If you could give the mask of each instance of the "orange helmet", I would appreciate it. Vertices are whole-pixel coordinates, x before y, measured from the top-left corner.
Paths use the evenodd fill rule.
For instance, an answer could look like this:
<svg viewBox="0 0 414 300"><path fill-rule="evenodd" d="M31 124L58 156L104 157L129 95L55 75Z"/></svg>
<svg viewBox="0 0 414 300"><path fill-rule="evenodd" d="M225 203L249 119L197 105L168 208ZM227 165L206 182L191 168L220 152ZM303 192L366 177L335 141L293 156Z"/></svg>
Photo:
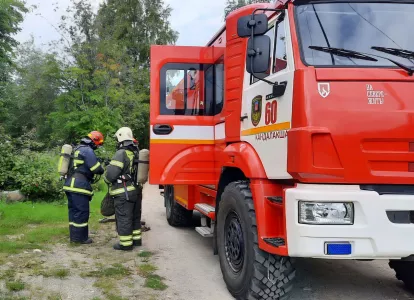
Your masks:
<svg viewBox="0 0 414 300"><path fill-rule="evenodd" d="M103 145L104 139L104 137L102 133L98 131L92 131L87 135L93 142L96 146L100 146Z"/></svg>

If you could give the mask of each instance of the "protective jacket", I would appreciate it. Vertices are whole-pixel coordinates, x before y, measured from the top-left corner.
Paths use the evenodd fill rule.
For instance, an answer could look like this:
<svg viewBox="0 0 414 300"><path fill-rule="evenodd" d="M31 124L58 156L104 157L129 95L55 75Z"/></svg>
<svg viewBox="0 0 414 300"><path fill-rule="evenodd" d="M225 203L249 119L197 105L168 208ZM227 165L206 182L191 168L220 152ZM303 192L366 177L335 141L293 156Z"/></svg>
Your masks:
<svg viewBox="0 0 414 300"><path fill-rule="evenodd" d="M91 146L92 141L88 139L83 139L81 144L75 147L74 150L73 167L71 168L63 188L68 198L69 222L70 240L73 242L87 242L89 234L88 225L90 209L89 208L89 202L92 198L93 194L93 190L91 184L95 174L103 174L104 170L101 164L98 160Z"/></svg>
<svg viewBox="0 0 414 300"><path fill-rule="evenodd" d="M74 149L73 169L73 173L69 175L64 184L63 190L67 192L77 193L92 196L93 194L93 190L91 184L93 180L95 174L104 174L104 169L101 164L98 160L92 148L88 144L82 143Z"/></svg>
<svg viewBox="0 0 414 300"><path fill-rule="evenodd" d="M136 185L136 166L133 161L138 159L138 152L136 146L130 145L123 147L116 152L110 163L107 167L104 175L104 179L110 186L109 193L114 200L116 225L120 240L118 245L114 249L128 250L134 245L138 246L141 245L141 214L142 192L142 187Z"/></svg>
<svg viewBox="0 0 414 300"><path fill-rule="evenodd" d="M137 155L132 147L125 147L118 150L115 154L110 163L107 167L104 177L105 182L110 185L109 192L110 196L114 196L126 193L125 189L129 192L137 190L134 179L134 166L133 162L137 157Z"/></svg>

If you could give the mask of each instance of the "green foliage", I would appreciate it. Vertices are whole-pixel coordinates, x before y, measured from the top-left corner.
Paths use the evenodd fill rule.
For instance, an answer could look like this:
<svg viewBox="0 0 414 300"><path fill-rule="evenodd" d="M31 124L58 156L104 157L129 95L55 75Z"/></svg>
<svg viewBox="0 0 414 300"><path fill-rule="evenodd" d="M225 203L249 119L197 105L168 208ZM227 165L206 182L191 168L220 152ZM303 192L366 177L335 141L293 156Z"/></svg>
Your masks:
<svg viewBox="0 0 414 300"><path fill-rule="evenodd" d="M31 199L55 200L59 199L63 196L62 189L62 185L59 181L56 173L56 169L58 164L58 158L57 153L51 152L45 152L39 153L27 150L23 150L21 154L15 157L15 164L13 171L15 174L15 179L21 192L26 195Z"/></svg>
<svg viewBox="0 0 414 300"><path fill-rule="evenodd" d="M19 26L23 21L23 14L28 12L24 2L19 0L1 0L0 3L0 63L5 63L10 64L12 61L11 55L14 47L18 44L13 36L21 30Z"/></svg>
<svg viewBox="0 0 414 300"><path fill-rule="evenodd" d="M0 140L5 142L0 142L0 169L5 171L0 173L0 189L8 190L19 189L24 194L33 200L40 198L44 200L54 200L62 198L63 195L61 182L59 182L56 170L59 158L57 151L36 152L42 147L41 143L37 142L30 137L33 133L29 133L17 139L13 139L4 133L4 129L0 128Z"/></svg>
<svg viewBox="0 0 414 300"><path fill-rule="evenodd" d="M267 0L227 0L224 13L224 18L225 18L233 11L244 6L255 3L269 3L273 1Z"/></svg>
<svg viewBox="0 0 414 300"><path fill-rule="evenodd" d="M58 27L63 39L55 42L56 49L64 49L64 53L46 52L35 47L33 39L19 46L17 58L12 56L12 50L18 46L12 35L18 32L23 15L27 11L22 0L0 0L0 171L0 190L19 189L32 200L37 199L51 200L62 198L62 182L58 181L57 167L58 151L64 143L76 144L90 131L97 130L105 134L105 147L96 151L101 158L111 158L115 150L116 143L112 136L121 125L131 127L142 149L149 147L150 47L154 44L175 44L179 34L172 29L169 20L171 9L163 0L104 0L96 13L88 1L71 0L71 4ZM102 186L98 185L94 189L101 190Z"/></svg>

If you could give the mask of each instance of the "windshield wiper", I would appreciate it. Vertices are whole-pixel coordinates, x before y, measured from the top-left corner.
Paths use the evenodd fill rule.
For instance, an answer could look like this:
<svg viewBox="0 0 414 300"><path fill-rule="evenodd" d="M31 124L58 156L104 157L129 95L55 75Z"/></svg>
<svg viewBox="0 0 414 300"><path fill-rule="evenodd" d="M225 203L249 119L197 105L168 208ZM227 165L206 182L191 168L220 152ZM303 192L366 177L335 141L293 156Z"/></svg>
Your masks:
<svg viewBox="0 0 414 300"><path fill-rule="evenodd" d="M342 56L351 58L355 58L363 60L374 61L378 61L378 60L374 58L363 53L345 49L328 47L313 46L309 46L309 48L314 50L321 51L333 54L334 55ZM414 67L409 67L405 65L388 58L376 55L370 55L380 57L386 59L399 67L407 72L409 76L412 76L414 72Z"/></svg>
<svg viewBox="0 0 414 300"><path fill-rule="evenodd" d="M376 59L361 53L355 51L338 48L329 47L313 46L309 46L310 49L316 50L329 53L336 55L350 58L354 58L363 60L374 61L379 61Z"/></svg>
<svg viewBox="0 0 414 300"><path fill-rule="evenodd" d="M397 56L408 59L414 59L414 52L412 51L407 50L403 49L391 48L375 46L371 47L371 49L372 49L389 54Z"/></svg>

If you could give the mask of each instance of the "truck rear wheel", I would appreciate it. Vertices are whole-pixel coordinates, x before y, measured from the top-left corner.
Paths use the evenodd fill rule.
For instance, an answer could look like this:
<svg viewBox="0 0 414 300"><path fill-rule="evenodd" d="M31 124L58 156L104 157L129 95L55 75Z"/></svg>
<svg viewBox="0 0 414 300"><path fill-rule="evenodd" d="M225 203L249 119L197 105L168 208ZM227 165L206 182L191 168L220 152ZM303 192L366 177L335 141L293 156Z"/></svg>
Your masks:
<svg viewBox="0 0 414 300"><path fill-rule="evenodd" d="M289 257L283 257L267 253L259 249L256 218L252 196L248 182L244 181L238 181L228 185L223 192L219 208L217 223L217 243L221 269L224 280L230 293L237 299L287 299L287 295L292 288L292 281L295 276L295 270Z"/></svg>
<svg viewBox="0 0 414 300"><path fill-rule="evenodd" d="M396 278L404 283L407 288L408 289L412 292L414 292L414 275L413 277L414 269L414 261L408 261L392 260L389 262L389 266L394 270L396 274Z"/></svg>
<svg viewBox="0 0 414 300"><path fill-rule="evenodd" d="M191 224L193 213L194 212L186 209L175 201L174 192L174 187L167 184L164 188L164 195L166 211L166 216L168 223L172 226L177 227L188 226Z"/></svg>

